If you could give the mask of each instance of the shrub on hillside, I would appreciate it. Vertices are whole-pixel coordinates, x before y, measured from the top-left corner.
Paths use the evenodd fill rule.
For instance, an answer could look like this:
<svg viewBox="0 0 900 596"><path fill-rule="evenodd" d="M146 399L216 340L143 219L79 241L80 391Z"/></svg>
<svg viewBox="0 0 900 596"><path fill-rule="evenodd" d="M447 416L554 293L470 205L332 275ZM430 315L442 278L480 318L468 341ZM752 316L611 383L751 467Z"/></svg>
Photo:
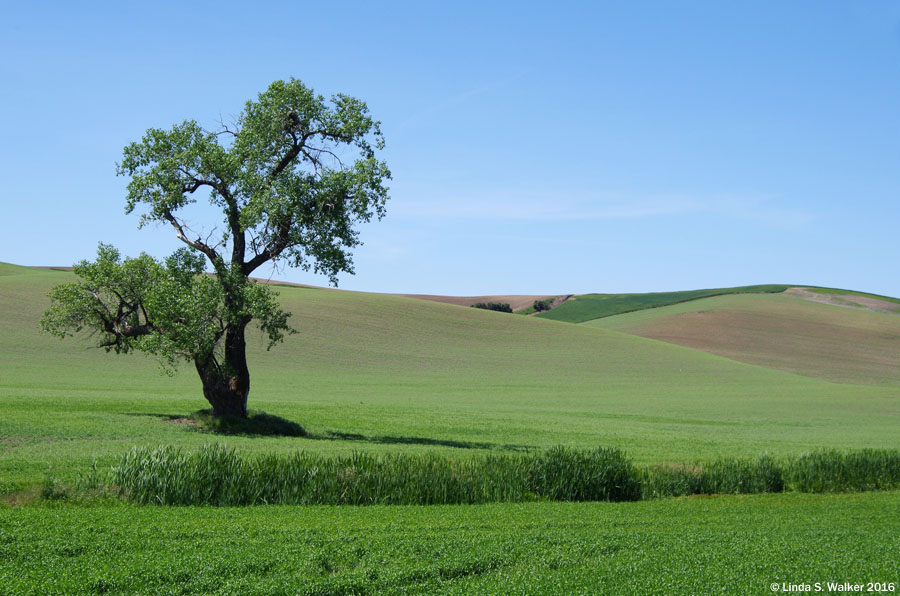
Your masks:
<svg viewBox="0 0 900 596"><path fill-rule="evenodd" d="M541 312L545 311L550 310L550 306L552 301L552 300L548 299L544 300L534 300L533 307L536 312Z"/></svg>
<svg viewBox="0 0 900 596"><path fill-rule="evenodd" d="M513 312L511 306L507 303L503 303L491 302L487 303L479 302L480 303L473 304L472 307L477 308L501 312L511 313Z"/></svg>

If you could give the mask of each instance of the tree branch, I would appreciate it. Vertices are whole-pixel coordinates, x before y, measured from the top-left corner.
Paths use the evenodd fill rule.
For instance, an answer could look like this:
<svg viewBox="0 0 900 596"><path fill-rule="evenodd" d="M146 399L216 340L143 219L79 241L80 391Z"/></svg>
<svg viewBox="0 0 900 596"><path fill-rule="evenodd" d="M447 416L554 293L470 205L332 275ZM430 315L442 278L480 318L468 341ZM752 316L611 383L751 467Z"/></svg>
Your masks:
<svg viewBox="0 0 900 596"><path fill-rule="evenodd" d="M295 144L282 158L269 174L267 178L269 183L277 177L299 154L303 148L303 143L305 143L306 137L298 144Z"/></svg>
<svg viewBox="0 0 900 596"><path fill-rule="evenodd" d="M186 236L184 228L180 222L173 216L170 210L166 209L162 215L175 229L179 240L205 254L210 260L218 272L222 264L221 256L212 248L199 239L192 241Z"/></svg>
<svg viewBox="0 0 900 596"><path fill-rule="evenodd" d="M290 232L292 221L288 218L279 225L278 229L271 242L266 246L262 252L257 254L249 261L242 266L242 273L247 276L267 261L277 258L289 245L289 240L288 236Z"/></svg>
<svg viewBox="0 0 900 596"><path fill-rule="evenodd" d="M291 135L294 142L291 148L282 158L279 162L272 170L267 177L268 181L270 182L286 169L297 156L306 149L306 143L309 138L316 136L320 136L324 139L333 139L342 142L349 142L352 140L337 134L330 133L326 130L320 129L305 132L298 141L296 133L300 124L296 124L287 130ZM311 149L319 152L327 151L323 149L313 148Z"/></svg>

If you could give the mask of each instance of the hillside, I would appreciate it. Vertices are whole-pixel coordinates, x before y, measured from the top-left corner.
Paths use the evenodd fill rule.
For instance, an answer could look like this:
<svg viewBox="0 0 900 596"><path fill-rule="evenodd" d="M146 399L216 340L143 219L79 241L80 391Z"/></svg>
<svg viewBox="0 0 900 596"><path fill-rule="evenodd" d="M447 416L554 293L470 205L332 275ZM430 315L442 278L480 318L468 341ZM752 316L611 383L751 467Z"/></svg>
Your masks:
<svg viewBox="0 0 900 596"><path fill-rule="evenodd" d="M841 385L729 360L697 350L620 332L392 296L281 286L281 298L298 333L268 353L260 336L251 341L249 357L253 385L249 405L303 424L315 438L298 439L229 438L228 443L243 449L321 451L451 449L461 453L543 447L561 443L579 446L613 445L626 448L638 461L685 461L727 454L755 455L764 451L790 453L816 446L855 447L893 445L900 403L894 388ZM84 469L95 458L119 453L133 445L200 445L211 437L171 421L205 406L194 371L187 365L174 378L160 375L155 361L138 355L118 356L91 347L89 337L62 341L40 334L37 321L47 304L46 293L53 285L74 279L71 272L4 267L0 279L0 397L4 414L0 421L0 478L38 479L49 464L64 470Z"/></svg>
<svg viewBox="0 0 900 596"><path fill-rule="evenodd" d="M900 385L900 317L890 313L867 310L893 304L880 299L869 299L877 302L853 305L846 304L849 294L821 293L791 290L779 295L752 294L712 297L680 304L592 320L581 325L619 331L701 350L743 362L842 383ZM839 298L837 305L815 302L817 296Z"/></svg>

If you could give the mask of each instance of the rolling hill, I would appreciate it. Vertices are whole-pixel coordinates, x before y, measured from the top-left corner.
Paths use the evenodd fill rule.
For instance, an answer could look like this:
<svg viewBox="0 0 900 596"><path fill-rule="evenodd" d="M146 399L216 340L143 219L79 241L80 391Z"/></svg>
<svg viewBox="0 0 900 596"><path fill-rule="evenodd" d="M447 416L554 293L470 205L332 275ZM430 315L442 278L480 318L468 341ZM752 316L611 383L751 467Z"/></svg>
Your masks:
<svg viewBox="0 0 900 596"><path fill-rule="evenodd" d="M842 383L890 385L900 384L900 315L864 310L863 306L848 308L811 301L806 293L728 295L709 298L593 320L581 325L619 331L701 350L744 362Z"/></svg>
<svg viewBox="0 0 900 596"><path fill-rule="evenodd" d="M250 367L253 382L249 406L299 422L313 435L310 439L229 437L228 444L250 450L308 450L328 452L449 449L464 456L482 451L541 448L556 444L622 446L639 462L687 461L724 455L756 455L762 452L793 453L816 447L875 447L895 445L900 400L894 387L840 384L751 364L617 330L516 316L403 297L297 287L278 288L297 333L268 353L260 336L251 342ZM5 356L0 365L1 436L0 477L14 483L33 481L50 466L60 470L84 469L95 458L105 459L134 445L176 444L195 447L211 437L172 421L206 405L190 365L173 377L160 376L156 362L140 355L117 356L91 347L89 337L61 341L39 333L38 321L47 304L46 293L53 285L74 279L72 272L0 266L0 348ZM803 303L838 314L852 311L831 306ZM890 386L895 378L885 372L877 381ZM886 338L871 351L894 345Z"/></svg>

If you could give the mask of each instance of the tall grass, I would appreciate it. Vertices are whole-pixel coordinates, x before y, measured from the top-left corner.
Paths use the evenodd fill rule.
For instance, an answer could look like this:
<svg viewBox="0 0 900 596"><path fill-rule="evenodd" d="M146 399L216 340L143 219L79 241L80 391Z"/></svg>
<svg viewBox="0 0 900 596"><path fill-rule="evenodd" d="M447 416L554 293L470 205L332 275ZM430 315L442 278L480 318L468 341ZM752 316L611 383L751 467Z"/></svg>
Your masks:
<svg viewBox="0 0 900 596"><path fill-rule="evenodd" d="M192 453L174 447L134 448L122 457L112 471L111 482L124 497L138 503L168 505L345 504L468 504L538 500L584 501L627 501L699 494L744 494L792 490L811 492L869 490L900 487L900 450L820 451L780 461L766 455L753 459L719 459L707 465L669 465L637 469L619 449L601 448L589 451L558 447L540 453L497 455L459 459L433 454L379 454L359 453L338 457L298 452L288 455L239 455L233 450L214 443Z"/></svg>
<svg viewBox="0 0 900 596"><path fill-rule="evenodd" d="M900 488L900 450L865 449L857 451L843 452L835 450L823 450L811 452L791 460L787 467L787 476L790 483L796 490L803 492L834 492L879 490Z"/></svg>
<svg viewBox="0 0 900 596"><path fill-rule="evenodd" d="M221 445L210 445L192 453L171 447L135 448L124 455L113 471L113 482L128 499L144 504L182 505L323 504L468 504L492 502L514 502L540 499L563 500L637 500L641 495L636 470L620 451L613 449L585 451L557 448L538 455L494 455L477 458L456 459L430 454L425 455L356 453L340 457L328 457L300 452L287 456L266 455L245 457Z"/></svg>
<svg viewBox="0 0 900 596"><path fill-rule="evenodd" d="M764 455L754 460L722 458L706 466L671 465L645 469L642 475L642 498L656 498L697 494L742 494L772 492L783 492L785 484L783 468L771 457Z"/></svg>
<svg viewBox="0 0 900 596"><path fill-rule="evenodd" d="M640 477L623 452L614 448L600 448L590 451L584 451L562 447L555 447L541 454L529 458L528 471L528 486L537 494L550 500L571 501L630 501L639 500L641 495Z"/></svg>

